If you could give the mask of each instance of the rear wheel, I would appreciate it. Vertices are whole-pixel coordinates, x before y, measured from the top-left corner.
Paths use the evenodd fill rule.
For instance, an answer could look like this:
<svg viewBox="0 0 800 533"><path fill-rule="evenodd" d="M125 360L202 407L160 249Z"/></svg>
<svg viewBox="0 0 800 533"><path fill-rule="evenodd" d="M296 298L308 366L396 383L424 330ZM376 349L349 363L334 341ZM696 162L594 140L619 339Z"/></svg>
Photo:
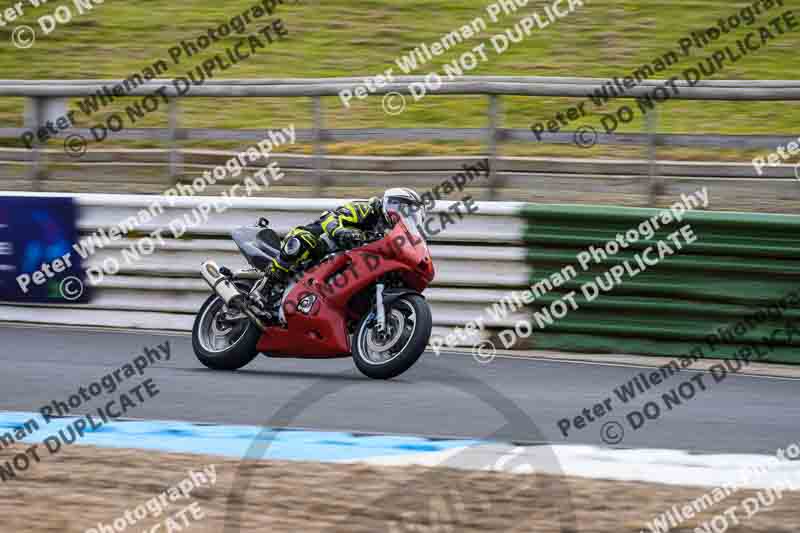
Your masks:
<svg viewBox="0 0 800 533"><path fill-rule="evenodd" d="M209 368L217 370L235 370L243 367L253 360L258 354L256 346L261 332L247 317L243 316L235 320L228 320L226 304L218 295L214 294L207 299L201 307L196 317L192 333L192 343L195 354L199 361Z"/></svg>
<svg viewBox="0 0 800 533"><path fill-rule="evenodd" d="M361 319L354 335L353 348L353 358L358 369L368 377L376 379L390 379L407 371L418 359L424 351L431 334L432 320L430 309L424 298L417 294L407 294L394 301L386 312L386 328L382 333L377 330L376 316L374 310Z"/></svg>

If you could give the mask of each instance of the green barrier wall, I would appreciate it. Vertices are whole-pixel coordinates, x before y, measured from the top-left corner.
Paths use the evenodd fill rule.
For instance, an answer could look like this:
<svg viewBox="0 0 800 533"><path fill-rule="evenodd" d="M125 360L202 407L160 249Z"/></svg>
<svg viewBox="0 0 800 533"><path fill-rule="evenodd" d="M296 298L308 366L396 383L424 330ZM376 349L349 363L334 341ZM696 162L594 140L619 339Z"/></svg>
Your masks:
<svg viewBox="0 0 800 533"><path fill-rule="evenodd" d="M535 300L528 308L533 314L573 290L578 308L543 328L533 319L534 333L522 342L529 348L585 352L606 352L674 356L690 355L717 358L751 356L765 361L800 363L800 276L800 216L692 211L685 214L683 220L659 229L651 239L642 240L584 271L577 260L577 254L593 245L600 249L618 234L633 228L661 211L657 209L564 205L528 205L521 211L526 223L525 238L532 285L569 265L574 265L577 276ZM625 260L639 268L633 257L686 224L690 225L698 240L687 247L682 237L683 250L631 278L627 273L613 289L588 302L580 286ZM711 344L707 338L719 328L728 329L730 338ZM781 300L788 304L786 308L773 307ZM754 314L772 305L771 313Z"/></svg>

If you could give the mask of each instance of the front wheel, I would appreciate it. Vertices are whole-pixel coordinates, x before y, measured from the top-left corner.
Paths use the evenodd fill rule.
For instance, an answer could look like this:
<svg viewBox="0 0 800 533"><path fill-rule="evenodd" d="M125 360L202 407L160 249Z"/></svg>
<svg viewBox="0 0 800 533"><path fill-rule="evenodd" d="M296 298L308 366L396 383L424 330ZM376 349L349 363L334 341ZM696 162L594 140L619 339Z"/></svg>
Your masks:
<svg viewBox="0 0 800 533"><path fill-rule="evenodd" d="M212 295L202 305L196 317L192 333L192 343L195 354L199 361L209 368L217 370L236 370L246 365L254 359L258 354L256 346L261 332L246 316L232 322L226 319L226 307L224 301L218 295Z"/></svg>
<svg viewBox="0 0 800 533"><path fill-rule="evenodd" d="M385 331L381 332L377 330L376 316L374 310L366 315L360 322L354 335L353 350L353 358L358 369L368 377L376 379L391 379L405 372L415 363L424 351L431 334L432 320L430 309L424 298L417 294L406 294L395 300L387 310Z"/></svg>

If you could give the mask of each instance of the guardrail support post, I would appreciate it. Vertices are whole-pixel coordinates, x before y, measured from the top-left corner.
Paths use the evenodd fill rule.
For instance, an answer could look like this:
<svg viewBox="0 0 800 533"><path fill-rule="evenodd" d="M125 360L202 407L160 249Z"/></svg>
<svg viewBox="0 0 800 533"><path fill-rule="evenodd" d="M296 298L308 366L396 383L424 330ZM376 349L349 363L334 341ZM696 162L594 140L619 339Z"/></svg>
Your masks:
<svg viewBox="0 0 800 533"><path fill-rule="evenodd" d="M489 174L489 199L493 200L497 199L497 192L501 184L498 182L497 169L498 141L498 129L500 109L499 97L494 94L489 94L488 121L488 136Z"/></svg>
<svg viewBox="0 0 800 533"><path fill-rule="evenodd" d="M663 193L664 185L661 177L657 175L656 161L657 157L656 141L657 125L657 110L655 107L645 115L645 122L646 132L648 136L647 149L647 157L649 164L648 177L649 175L648 192L648 204L652 207L656 206L659 195Z"/></svg>
<svg viewBox="0 0 800 533"><path fill-rule="evenodd" d="M313 128L312 132L313 150L313 161L315 174L314 195L320 198L326 185L325 164L324 125L324 118L321 97L317 95L312 97L313 111Z"/></svg>
<svg viewBox="0 0 800 533"><path fill-rule="evenodd" d="M168 105L168 130L170 151L169 152L169 174L172 179L173 185L177 180L178 176L182 170L182 155L179 150L178 137L179 113L178 98L170 98Z"/></svg>
<svg viewBox="0 0 800 533"><path fill-rule="evenodd" d="M31 187L33 191L39 191L43 188L41 182L44 177L43 160L43 155L40 143L38 139L38 135L36 135L32 142L31 157L28 174L31 181ZM35 133L44 121L45 107L46 98L42 97L31 97L26 100L28 104L24 121L26 127Z"/></svg>

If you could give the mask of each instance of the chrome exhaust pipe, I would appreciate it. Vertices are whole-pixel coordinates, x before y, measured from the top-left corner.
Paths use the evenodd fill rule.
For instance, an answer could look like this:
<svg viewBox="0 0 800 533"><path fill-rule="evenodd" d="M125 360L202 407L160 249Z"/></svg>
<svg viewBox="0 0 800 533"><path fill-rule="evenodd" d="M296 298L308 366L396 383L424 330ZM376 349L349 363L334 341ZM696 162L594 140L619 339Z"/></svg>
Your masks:
<svg viewBox="0 0 800 533"><path fill-rule="evenodd" d="M239 309L262 331L266 330L265 324L252 311L247 304L247 295L239 290L230 280L221 273L218 265L212 259L201 263L201 275L214 292L229 306Z"/></svg>
<svg viewBox="0 0 800 533"><path fill-rule="evenodd" d="M252 320L261 331L265 331L267 326L253 313L247 304L247 295L239 290L230 280L221 273L218 265L213 260L209 260L202 263L200 271L203 278L215 293L229 306L239 309Z"/></svg>
<svg viewBox="0 0 800 533"><path fill-rule="evenodd" d="M240 291L227 277L221 274L219 267L214 261L210 260L201 263L200 271L203 278L215 293L220 296L227 305L241 308L246 301L246 295Z"/></svg>

